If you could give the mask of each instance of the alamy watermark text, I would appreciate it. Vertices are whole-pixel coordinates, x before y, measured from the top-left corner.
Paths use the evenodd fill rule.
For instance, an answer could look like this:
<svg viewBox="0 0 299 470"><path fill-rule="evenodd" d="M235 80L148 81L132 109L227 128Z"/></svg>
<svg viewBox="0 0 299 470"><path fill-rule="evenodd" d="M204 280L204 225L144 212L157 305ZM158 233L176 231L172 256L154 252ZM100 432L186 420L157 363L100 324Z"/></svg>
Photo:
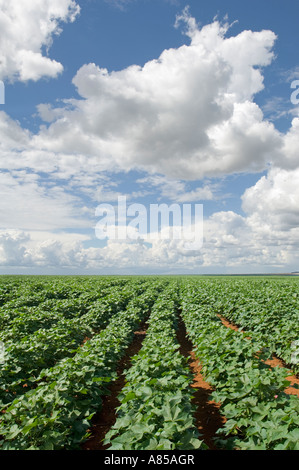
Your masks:
<svg viewBox="0 0 299 470"><path fill-rule="evenodd" d="M142 240L150 242L154 240L182 240L185 242L183 248L187 250L197 250L202 247L203 239L203 204L185 204L181 205L174 203L170 205L164 204L150 204L148 208L142 204L134 203L127 206L126 196L119 196L117 206L105 203L101 204L96 208L95 215L101 218L97 223L95 229L95 233L97 238L102 240L106 239L119 240Z"/></svg>

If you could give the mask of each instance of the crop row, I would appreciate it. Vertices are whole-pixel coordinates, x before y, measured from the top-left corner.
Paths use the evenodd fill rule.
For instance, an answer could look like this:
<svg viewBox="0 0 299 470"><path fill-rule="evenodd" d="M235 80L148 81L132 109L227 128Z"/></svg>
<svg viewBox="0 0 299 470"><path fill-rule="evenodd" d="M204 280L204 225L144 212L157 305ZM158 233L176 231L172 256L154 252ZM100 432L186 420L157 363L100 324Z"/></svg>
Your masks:
<svg viewBox="0 0 299 470"><path fill-rule="evenodd" d="M149 326L140 352L132 358L132 364L126 373L126 383L119 397L120 405L118 409L116 422L106 436L104 443L106 445L110 444L109 450L148 450L197 449L203 446L194 423L194 409L191 401L192 395L190 384L193 379L185 357L181 355L178 349L179 345L176 338L177 323L178 291L177 282L172 282L166 290L161 293L152 310L148 322Z"/></svg>
<svg viewBox="0 0 299 470"><path fill-rule="evenodd" d="M70 277L50 276L2 276L0 283L0 304L1 308L12 309L37 306L47 300L65 300L65 299L82 297L86 294L86 299L96 299L101 291L113 286L121 286L128 283L128 278L93 277L83 276Z"/></svg>
<svg viewBox="0 0 299 470"><path fill-rule="evenodd" d="M95 308L102 298L116 290L130 284L128 281L122 280L111 282L107 279L106 281L96 281L87 283L76 281L76 283L69 280L62 280L45 283L43 290L40 281L32 280L26 288L15 291L13 298L3 304L0 308L0 336L3 341L10 338L19 339L35 331L40 328L48 328L55 325L56 321L62 318L72 318L86 314L93 305Z"/></svg>
<svg viewBox="0 0 299 470"><path fill-rule="evenodd" d="M57 361L74 355L86 337L92 337L95 331L105 327L112 315L125 308L131 298L144 290L144 284L135 282L116 290L114 286L111 293L95 303L97 308L92 308L84 315L68 319L61 317L56 319L55 325L48 328L41 328L17 341L13 338L5 341L5 360L0 372L0 403L5 404L13 400L16 396L21 395L28 389L36 386L36 382L40 380L39 375L44 368L53 367ZM27 320L29 324L33 317L29 316ZM17 325L26 323L26 318ZM16 330L14 324L12 331ZM45 319L47 314L43 313Z"/></svg>
<svg viewBox="0 0 299 470"><path fill-rule="evenodd" d="M5 408L0 425L0 434L2 438L0 446L3 450L18 449L70 449L77 448L80 442L86 438L91 419L95 412L100 410L102 401L101 397L109 392L107 385L115 379L117 365L133 337L134 331L150 309L159 291L164 285L163 281L150 282L150 287L142 294L132 299L125 310L112 317L107 327L84 344L73 357L61 360L57 365L49 369L45 369L39 377L41 381L37 387L18 398Z"/></svg>
<svg viewBox="0 0 299 470"><path fill-rule="evenodd" d="M299 346L299 292L298 283L294 282L271 279L241 279L228 282L213 282L206 286L216 297L215 310L227 319L246 330L247 334L259 341L262 346L268 348L270 352L283 360L295 373L299 373L299 363L295 353Z"/></svg>
<svg viewBox="0 0 299 470"><path fill-rule="evenodd" d="M299 427L299 402L296 396L286 394L284 390L289 383L285 378L290 372L286 369L277 367L273 369L265 364L264 359L268 357L268 351L260 348L260 343L248 338L244 332L226 328L215 314L215 299L204 290L200 290L196 284L189 281L182 287L181 296L181 304L182 314L188 334L194 346L196 354L203 366L202 370L206 379L214 388L211 398L220 403L220 410L227 419L225 424L218 432L223 437L218 439L218 444L229 448L240 449L278 450L279 449L298 450Z"/></svg>

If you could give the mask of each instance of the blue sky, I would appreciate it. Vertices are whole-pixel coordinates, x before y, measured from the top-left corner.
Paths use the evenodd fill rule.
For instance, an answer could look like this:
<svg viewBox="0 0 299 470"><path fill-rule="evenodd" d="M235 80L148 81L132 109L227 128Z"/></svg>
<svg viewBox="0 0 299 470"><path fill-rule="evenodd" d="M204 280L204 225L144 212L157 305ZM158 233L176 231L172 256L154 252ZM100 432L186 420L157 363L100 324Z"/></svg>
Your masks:
<svg viewBox="0 0 299 470"><path fill-rule="evenodd" d="M291 102L292 82L299 79L299 69L297 48L299 4L290 0L258 1L110 0L15 0L8 6L0 0L0 78L5 84L5 104L0 106L0 159L1 163L0 242L0 273L58 274L153 273L240 273L287 272L299 269L298 241L299 229L299 132L298 103ZM183 250L182 240L98 240L95 233L97 205L105 203L115 205L119 196L126 196L129 204L139 203L149 209L150 204L203 204L203 244L199 250Z"/></svg>

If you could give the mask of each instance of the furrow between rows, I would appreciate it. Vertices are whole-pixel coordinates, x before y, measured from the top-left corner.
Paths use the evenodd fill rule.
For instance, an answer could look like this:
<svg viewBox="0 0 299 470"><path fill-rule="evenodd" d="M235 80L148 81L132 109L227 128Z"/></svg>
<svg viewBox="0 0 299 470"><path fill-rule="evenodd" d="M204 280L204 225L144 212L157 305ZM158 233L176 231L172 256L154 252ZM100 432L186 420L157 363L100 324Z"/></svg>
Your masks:
<svg viewBox="0 0 299 470"><path fill-rule="evenodd" d="M119 363L117 370L117 378L109 388L109 393L104 397L102 402L101 411L96 413L91 422L91 428L86 432L90 432L90 437L82 444L81 449L84 450L106 450L108 446L103 444L103 441L107 433L115 423L116 419L116 412L117 408L120 404L118 397L125 384L125 378L124 371L130 366L132 357L141 349L143 340L146 333L147 326L146 319L140 326L138 330L134 332L134 339L128 348L126 353Z"/></svg>

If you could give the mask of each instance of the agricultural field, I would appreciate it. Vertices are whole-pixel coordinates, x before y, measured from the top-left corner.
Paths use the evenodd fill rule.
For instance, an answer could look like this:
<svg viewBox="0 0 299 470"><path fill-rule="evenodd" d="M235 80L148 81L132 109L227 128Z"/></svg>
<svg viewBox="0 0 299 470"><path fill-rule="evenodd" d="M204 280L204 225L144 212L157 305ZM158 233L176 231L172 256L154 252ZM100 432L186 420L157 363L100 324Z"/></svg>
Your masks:
<svg viewBox="0 0 299 470"><path fill-rule="evenodd" d="M299 277L155 276L106 276L58 277L3 276L0 280L0 450L191 450L299 450Z"/></svg>

